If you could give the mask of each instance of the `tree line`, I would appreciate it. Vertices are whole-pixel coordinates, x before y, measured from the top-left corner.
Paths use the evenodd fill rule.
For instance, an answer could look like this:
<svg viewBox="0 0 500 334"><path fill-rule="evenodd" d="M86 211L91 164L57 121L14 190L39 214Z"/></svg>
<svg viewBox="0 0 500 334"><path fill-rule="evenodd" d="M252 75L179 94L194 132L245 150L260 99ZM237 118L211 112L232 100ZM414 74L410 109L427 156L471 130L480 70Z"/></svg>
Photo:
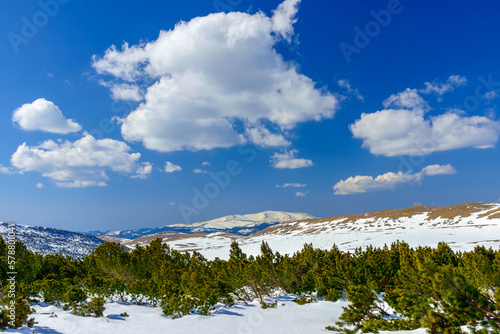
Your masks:
<svg viewBox="0 0 500 334"><path fill-rule="evenodd" d="M301 304L315 300L304 296L314 295L318 298L331 301L347 298L350 303L344 310L338 322L327 329L350 334L383 330L408 330L423 327L430 333L462 333L462 326L467 326L472 333L500 333L500 250L478 246L470 252L455 252L444 242L434 248L424 247L411 248L407 243L399 242L380 248L370 246L350 252L341 251L335 245L329 250L315 249L308 243L299 251L288 256L274 251L263 241L259 256L247 256L236 242L232 242L228 260L208 260L197 252L180 252L172 249L158 238L145 247L139 246L130 252L117 243L106 242L81 260L59 254L43 256L29 251L23 243L16 241L16 299L9 298L7 245L0 236L0 275L2 287L0 294L0 327L19 327L25 323L34 324L29 316L32 304L41 301L63 307L80 316L102 316L105 302L111 298L122 300L131 299L137 303L160 307L166 315L176 318L192 313L210 315L218 302L231 306L236 302L245 303L258 299L264 308L277 306L268 299L275 291L299 295L297 302ZM9 303L15 303L16 323L9 323ZM389 316L388 307L392 308L400 317Z"/></svg>

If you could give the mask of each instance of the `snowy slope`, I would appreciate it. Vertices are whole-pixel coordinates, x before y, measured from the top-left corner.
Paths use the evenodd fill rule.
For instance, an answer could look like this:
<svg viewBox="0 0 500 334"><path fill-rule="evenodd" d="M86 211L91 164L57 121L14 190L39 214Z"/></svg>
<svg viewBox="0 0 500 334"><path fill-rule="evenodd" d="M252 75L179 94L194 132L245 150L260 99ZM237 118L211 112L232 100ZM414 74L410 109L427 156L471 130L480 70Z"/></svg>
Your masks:
<svg viewBox="0 0 500 334"><path fill-rule="evenodd" d="M82 257L87 255L97 247L105 242L89 235L69 231L44 227L21 225L17 224L15 226L16 236L15 240L23 242L29 250L37 252L41 254L52 254L59 253L73 257ZM8 223L0 223L0 234L6 241L8 230Z"/></svg>
<svg viewBox="0 0 500 334"><path fill-rule="evenodd" d="M301 249L305 243L312 243L315 248L329 249L335 244L342 250L353 250L357 247L372 245L380 247L398 240L407 242L412 246L436 246L438 242L445 241L455 250L471 250L477 245L491 246L496 248L500 246L500 204L495 203L487 204L465 204L449 207L415 207L399 210L390 210L368 213L277 224L248 237L237 237L225 234L217 233L174 240L164 240L175 249L184 251L189 250L197 250L210 259L217 257L224 259L228 259L230 243L234 240L238 241L243 251L250 255L258 255L260 251L260 245L262 241L268 242L272 249L282 254L295 252ZM134 241L126 243L130 247L134 248Z"/></svg>

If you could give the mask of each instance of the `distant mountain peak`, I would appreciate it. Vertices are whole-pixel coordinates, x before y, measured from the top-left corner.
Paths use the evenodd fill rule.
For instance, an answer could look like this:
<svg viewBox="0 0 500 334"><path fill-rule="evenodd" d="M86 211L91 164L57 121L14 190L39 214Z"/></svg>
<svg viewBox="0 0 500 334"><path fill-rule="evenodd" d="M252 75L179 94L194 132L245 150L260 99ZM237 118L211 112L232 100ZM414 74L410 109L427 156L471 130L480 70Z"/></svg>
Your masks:
<svg viewBox="0 0 500 334"><path fill-rule="evenodd" d="M305 213L293 213L281 211L273 211L270 210L251 214L234 214L225 216L207 221L185 224L180 223L176 224L170 224L156 228L145 228L125 230L110 230L106 232L93 231L84 233L97 237L104 236L119 239L135 239L146 236L167 231L186 233L205 233L224 232L239 235L250 235L273 225L285 222L316 218L315 216Z"/></svg>
<svg viewBox="0 0 500 334"><path fill-rule="evenodd" d="M306 213L293 213L281 211L271 211L269 210L258 213L250 214L234 214L225 216L207 221L205 221L189 224L177 224L165 225L169 227L185 227L209 229L218 229L222 230L233 229L239 227L252 227L263 224L273 224L306 219L314 219L316 217Z"/></svg>

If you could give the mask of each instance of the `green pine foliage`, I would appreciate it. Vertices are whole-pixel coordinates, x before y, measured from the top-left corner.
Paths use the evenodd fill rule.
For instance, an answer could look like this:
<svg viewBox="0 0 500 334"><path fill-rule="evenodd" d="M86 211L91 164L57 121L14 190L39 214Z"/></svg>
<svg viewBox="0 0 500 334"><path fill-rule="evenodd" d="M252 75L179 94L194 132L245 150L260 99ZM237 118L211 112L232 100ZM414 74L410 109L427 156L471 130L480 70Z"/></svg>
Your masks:
<svg viewBox="0 0 500 334"><path fill-rule="evenodd" d="M2 305L0 308L0 328L17 328L28 322L28 317L33 311L30 306L27 302L23 297L17 297L14 299L2 297L0 301ZM13 308L13 312L10 308L9 307ZM11 316L14 314L16 316Z"/></svg>
<svg viewBox="0 0 500 334"><path fill-rule="evenodd" d="M67 287L65 292L63 296L63 301L67 303L69 308L72 308L73 312L73 314L79 314L79 309L81 309L82 304L86 301L87 297L87 295L86 291L79 286L73 285Z"/></svg>
<svg viewBox="0 0 500 334"><path fill-rule="evenodd" d="M311 303L317 302L317 299L313 297L299 296L294 298L294 302L295 302L300 305L303 305Z"/></svg>
<svg viewBox="0 0 500 334"><path fill-rule="evenodd" d="M282 255L272 250L268 243L263 242L259 256L247 256L236 242L232 242L228 260L208 260L196 252L180 252L173 250L160 239L154 240L147 246L128 251L117 243L104 243L83 259L75 259L59 255L41 255L30 252L22 243L15 243L17 272L15 298L9 298L8 273L8 247L0 237L0 328L7 328L10 302L15 304L16 326L34 324L28 317L32 311L30 304L41 301L63 307L80 316L103 316L107 300L132 300L139 304L162 307L164 313L173 318L181 317L192 313L210 315L218 302L231 306L235 301L247 303L258 300L263 308L278 307L277 303L268 298L278 292L298 295L295 301L300 304L322 300L336 301L346 297L350 302L336 324L326 329L352 334L359 332L376 332L382 330L408 330L423 327L430 333L462 333L466 325L471 333L500 333L500 251L479 246L469 252L453 252L448 245L441 243L435 248L427 247L410 248L408 244L399 242L380 248L370 246L350 252L343 252L335 245L329 250L314 249L309 243L292 255ZM397 316L387 314L389 309L393 309Z"/></svg>
<svg viewBox="0 0 500 334"><path fill-rule="evenodd" d="M27 286L25 282L32 282L37 271L29 272L30 268L36 271L37 265L37 260L41 257L30 252L25 245L19 242L15 242L14 247L15 250L14 255L16 259L15 267L9 266L9 248L0 235L0 268L2 279L0 287L0 329L9 327L14 328L20 327L24 324L30 324L34 321L28 318L33 311L28 302L30 289ZM17 273L13 282L12 275L7 273L14 271ZM27 269L19 267L19 264L27 265Z"/></svg>

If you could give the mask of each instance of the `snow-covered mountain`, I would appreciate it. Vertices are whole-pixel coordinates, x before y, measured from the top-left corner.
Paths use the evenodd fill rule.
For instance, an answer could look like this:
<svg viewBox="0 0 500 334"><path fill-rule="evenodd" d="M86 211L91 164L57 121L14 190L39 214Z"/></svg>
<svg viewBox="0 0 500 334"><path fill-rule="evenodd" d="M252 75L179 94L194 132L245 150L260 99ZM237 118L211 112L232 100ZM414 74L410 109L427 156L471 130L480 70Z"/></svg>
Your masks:
<svg viewBox="0 0 500 334"><path fill-rule="evenodd" d="M231 241L237 240L245 253L255 255L259 254L261 241L267 241L272 249L283 254L291 254L301 249L305 243L312 243L315 248L330 249L335 243L341 250L352 250L369 245L380 247L398 240L407 242L412 246L435 246L441 241L447 242L455 250L471 250L477 245L500 247L500 204L496 203L481 204L477 202L448 207L429 207L419 206L398 210L390 210L317 219L287 222L273 225L250 236L238 236L225 233L214 233L206 235L191 235L160 237L173 248L181 251L196 250L208 258L228 258ZM139 244L144 245L155 238L151 237L126 242L125 245L132 248Z"/></svg>
<svg viewBox="0 0 500 334"><path fill-rule="evenodd" d="M223 231L235 234L249 235L256 232L256 229L262 230L265 225L270 226L285 222L310 219L314 219L315 217L306 213L293 213L278 211L265 211L263 212L254 214L236 215L230 215L208 221L189 224L177 224L167 225L167 227L182 228L189 228L194 232L208 232Z"/></svg>
<svg viewBox="0 0 500 334"><path fill-rule="evenodd" d="M81 233L73 232L59 229L44 227L21 225L15 224L15 240L23 242L29 250L43 254L52 254L59 253L73 257L82 257L87 255L104 242L98 238ZM9 223L0 223L0 235L7 241L8 228Z"/></svg>
<svg viewBox="0 0 500 334"><path fill-rule="evenodd" d="M230 245L233 240L237 240L244 252L251 256L259 254L261 241L267 241L272 249L283 254L291 254L301 249L305 243L311 243L315 248L330 249L335 243L341 250L352 250L369 245L380 247L398 240L407 242L412 246L436 246L439 241L447 242L454 250L471 250L477 245L491 246L496 248L500 246L500 203L469 203L450 207L431 207L417 206L399 210L390 210L325 218L306 219L311 215L269 211L250 215L233 215L191 225L177 224L155 229L147 229L123 231L111 231L97 238L79 233L48 228L17 225L17 238L27 244L29 249L45 254L60 252L72 256L85 256L104 241L114 241L130 248L140 245L144 246L158 237L173 248L182 251L198 251L208 258L228 258ZM4 236L7 232L7 223L0 223L0 234ZM245 228L256 232L250 235L244 235ZM141 234L137 237L132 237L133 233ZM232 231L240 231L238 235Z"/></svg>
<svg viewBox="0 0 500 334"><path fill-rule="evenodd" d="M285 222L317 218L307 213L293 213L278 211L266 211L261 213L240 215L230 215L208 221L199 222L191 224L172 224L157 228L147 228L127 230L112 230L105 232L95 231L83 232L94 236L103 236L115 238L135 239L141 237L163 232L198 233L205 233L224 232L239 235L250 235L273 225Z"/></svg>

